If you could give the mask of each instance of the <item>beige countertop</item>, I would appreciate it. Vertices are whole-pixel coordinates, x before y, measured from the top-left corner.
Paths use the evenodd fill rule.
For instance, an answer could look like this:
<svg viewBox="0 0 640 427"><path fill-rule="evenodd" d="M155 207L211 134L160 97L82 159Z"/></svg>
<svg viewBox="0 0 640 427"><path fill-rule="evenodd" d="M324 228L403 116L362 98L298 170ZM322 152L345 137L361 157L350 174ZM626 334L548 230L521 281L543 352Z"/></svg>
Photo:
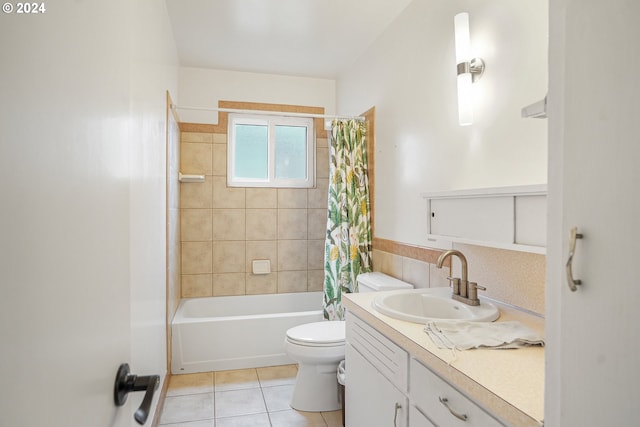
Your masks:
<svg viewBox="0 0 640 427"><path fill-rule="evenodd" d="M343 303L347 310L363 320L404 349L416 359L457 388L477 403L513 426L541 426L544 414L544 349L540 347L530 347L510 350L502 349L476 349L464 351L455 351L438 348L424 331L424 325L395 319L378 312L372 306L373 299L382 293L368 293L343 294ZM517 320L544 336L544 319L502 304L497 303L500 309L500 317L497 321Z"/></svg>

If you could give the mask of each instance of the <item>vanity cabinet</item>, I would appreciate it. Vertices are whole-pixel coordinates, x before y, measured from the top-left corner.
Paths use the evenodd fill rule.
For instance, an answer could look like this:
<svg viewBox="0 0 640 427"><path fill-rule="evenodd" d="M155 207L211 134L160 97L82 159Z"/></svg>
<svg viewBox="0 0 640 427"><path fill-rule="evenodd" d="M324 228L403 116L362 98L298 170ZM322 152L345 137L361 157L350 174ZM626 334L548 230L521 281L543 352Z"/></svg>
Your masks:
<svg viewBox="0 0 640 427"><path fill-rule="evenodd" d="M408 427L407 371L408 367L408 354L399 347L358 318L349 314L347 318L346 343L346 369L345 420L346 426L389 427Z"/></svg>
<svg viewBox="0 0 640 427"><path fill-rule="evenodd" d="M498 421L444 380L438 376L400 347L355 315L348 313L346 324L346 393L345 418L347 427L433 427L437 426L458 427L496 427L505 426Z"/></svg>

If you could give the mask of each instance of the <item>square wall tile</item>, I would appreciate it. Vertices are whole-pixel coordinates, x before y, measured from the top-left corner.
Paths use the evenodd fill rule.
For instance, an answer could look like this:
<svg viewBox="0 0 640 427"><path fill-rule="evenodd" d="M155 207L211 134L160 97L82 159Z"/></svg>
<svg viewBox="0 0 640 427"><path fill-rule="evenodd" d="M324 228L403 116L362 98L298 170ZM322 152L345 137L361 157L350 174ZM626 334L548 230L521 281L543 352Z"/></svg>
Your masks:
<svg viewBox="0 0 640 427"><path fill-rule="evenodd" d="M187 174L197 174L212 175L212 145L208 143L182 143L180 149L180 172Z"/></svg>
<svg viewBox="0 0 640 427"><path fill-rule="evenodd" d="M270 209L277 209L277 200L278 190L274 188L246 188L246 207L253 209L261 209L265 208Z"/></svg>
<svg viewBox="0 0 640 427"><path fill-rule="evenodd" d="M181 270L183 274L212 273L212 242L182 242L181 248L182 248Z"/></svg>
<svg viewBox="0 0 640 427"><path fill-rule="evenodd" d="M325 250L325 240L308 240L308 259L307 268L310 270L320 270L324 269L324 265L325 259L324 260Z"/></svg>
<svg viewBox="0 0 640 427"><path fill-rule="evenodd" d="M213 243L213 273L244 273L246 264L245 257L246 245L245 241L217 241Z"/></svg>
<svg viewBox="0 0 640 427"><path fill-rule="evenodd" d="M323 209L308 209L308 239L325 239L327 234L327 222L328 212L327 207Z"/></svg>
<svg viewBox="0 0 640 427"><path fill-rule="evenodd" d="M435 264L429 264L429 269L430 277L429 281L430 287L445 287L450 286L450 281L446 278L451 275L450 268L437 268Z"/></svg>
<svg viewBox="0 0 640 427"><path fill-rule="evenodd" d="M429 288L429 264L423 261L416 260L411 258L404 257L402 258L403 266L402 280L413 285L416 288Z"/></svg>
<svg viewBox="0 0 640 427"><path fill-rule="evenodd" d="M329 178L329 148L319 147L316 150L316 178Z"/></svg>
<svg viewBox="0 0 640 427"><path fill-rule="evenodd" d="M325 274L324 270L308 270L308 274L307 291L323 291L324 287L324 282Z"/></svg>
<svg viewBox="0 0 640 427"><path fill-rule="evenodd" d="M255 275L251 273L246 273L246 294L249 295L268 294L272 294L277 293L277 285L278 273L274 272L266 275Z"/></svg>
<svg viewBox="0 0 640 427"><path fill-rule="evenodd" d="M316 188L308 189L308 208L319 209L328 209L328 188L329 182L328 178L318 178L316 181Z"/></svg>
<svg viewBox="0 0 640 427"><path fill-rule="evenodd" d="M246 293L245 286L245 273L223 273L219 274L213 274L212 278L213 296L243 295Z"/></svg>
<svg viewBox="0 0 640 427"><path fill-rule="evenodd" d="M307 208L307 189L296 189L278 188L278 208L283 209Z"/></svg>
<svg viewBox="0 0 640 427"><path fill-rule="evenodd" d="M212 144L212 175L217 176L221 176L226 177L227 173L227 149L226 145L218 144Z"/></svg>
<svg viewBox="0 0 640 427"><path fill-rule="evenodd" d="M252 271L252 260L269 260L271 271L277 271L277 242L274 240L270 241L246 241L246 272L251 273Z"/></svg>
<svg viewBox="0 0 640 427"><path fill-rule="evenodd" d="M213 240L245 240L246 234L245 209L213 209L213 231L212 229Z"/></svg>
<svg viewBox="0 0 640 427"><path fill-rule="evenodd" d="M277 233L278 239L307 239L307 209L278 209L278 224Z"/></svg>
<svg viewBox="0 0 640 427"><path fill-rule="evenodd" d="M199 208L208 209L212 208L212 177L208 176L205 176L205 182L201 183L180 183L180 206L182 209L189 208Z"/></svg>
<svg viewBox="0 0 640 427"><path fill-rule="evenodd" d="M247 240L276 240L277 236L277 223L278 211L275 209L247 209L246 214L246 236Z"/></svg>
<svg viewBox="0 0 640 427"><path fill-rule="evenodd" d="M212 289L212 274L193 274L185 275L183 274L181 278L182 280L182 298L205 297L213 296Z"/></svg>
<svg viewBox="0 0 640 427"><path fill-rule="evenodd" d="M213 143L213 134L209 133L193 132L181 132L181 142L184 143L190 142L197 143Z"/></svg>
<svg viewBox="0 0 640 427"><path fill-rule="evenodd" d="M214 133L212 136L214 145L215 144L227 144L227 134L225 133Z"/></svg>
<svg viewBox="0 0 640 427"><path fill-rule="evenodd" d="M281 272L285 270L307 270L307 240L278 240L278 271ZM305 287L306 285L306 278L305 280Z"/></svg>
<svg viewBox="0 0 640 427"><path fill-rule="evenodd" d="M211 210L207 209L182 209L180 217L181 227L181 237L182 241L211 241L212 237L212 219Z"/></svg>
<svg viewBox="0 0 640 427"><path fill-rule="evenodd" d="M278 271L278 293L301 292L307 292L307 271L306 270L302 271Z"/></svg>
<svg viewBox="0 0 640 427"><path fill-rule="evenodd" d="M227 187L226 181L226 177L212 176L213 190L213 195L212 208L228 208L245 209L245 188Z"/></svg>
<svg viewBox="0 0 640 427"><path fill-rule="evenodd" d="M403 278L402 277L402 256L397 255L382 251L374 249L372 258L373 268L374 271L378 271L399 279Z"/></svg>

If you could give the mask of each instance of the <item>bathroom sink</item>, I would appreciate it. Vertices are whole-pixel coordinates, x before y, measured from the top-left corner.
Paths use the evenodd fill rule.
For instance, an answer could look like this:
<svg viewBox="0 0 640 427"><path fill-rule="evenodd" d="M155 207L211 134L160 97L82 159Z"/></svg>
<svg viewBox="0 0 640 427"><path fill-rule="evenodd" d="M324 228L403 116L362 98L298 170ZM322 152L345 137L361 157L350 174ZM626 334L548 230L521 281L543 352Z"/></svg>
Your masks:
<svg viewBox="0 0 640 427"><path fill-rule="evenodd" d="M451 298L451 287L420 289L385 292L377 296L373 302L373 306L378 312L397 319L417 323L425 323L432 320L461 320L483 322L490 322L496 320L500 314L498 308L492 303L482 300L479 306L471 306L455 300Z"/></svg>

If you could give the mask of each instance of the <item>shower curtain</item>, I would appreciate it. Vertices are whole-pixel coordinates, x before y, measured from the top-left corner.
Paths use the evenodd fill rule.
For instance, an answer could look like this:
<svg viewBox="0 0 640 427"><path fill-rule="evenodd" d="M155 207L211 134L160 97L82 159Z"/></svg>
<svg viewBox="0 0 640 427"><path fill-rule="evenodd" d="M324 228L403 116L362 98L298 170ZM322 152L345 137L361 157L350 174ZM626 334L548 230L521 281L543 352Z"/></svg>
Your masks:
<svg viewBox="0 0 640 427"><path fill-rule="evenodd" d="M356 278L360 273L371 271L371 234L369 188L367 170L366 135L366 125L363 121L353 120L333 120L330 135L330 178L328 196L328 214L325 253L324 301L323 306L324 317L329 320L343 320L344 312L341 302L342 293L358 292Z"/></svg>

